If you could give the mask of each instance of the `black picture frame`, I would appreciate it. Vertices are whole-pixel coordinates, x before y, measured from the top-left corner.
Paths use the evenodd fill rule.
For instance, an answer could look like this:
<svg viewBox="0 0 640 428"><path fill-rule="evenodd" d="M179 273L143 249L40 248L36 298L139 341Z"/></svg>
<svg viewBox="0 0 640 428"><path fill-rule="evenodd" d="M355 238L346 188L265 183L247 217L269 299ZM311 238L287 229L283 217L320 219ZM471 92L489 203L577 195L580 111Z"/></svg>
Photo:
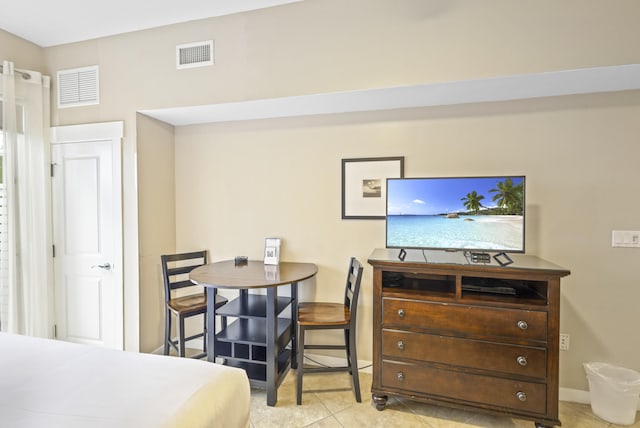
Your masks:
<svg viewBox="0 0 640 428"><path fill-rule="evenodd" d="M386 178L404 178L404 156L398 156L394 157L364 158L354 158L342 159L342 219L384 219L386 215Z"/></svg>

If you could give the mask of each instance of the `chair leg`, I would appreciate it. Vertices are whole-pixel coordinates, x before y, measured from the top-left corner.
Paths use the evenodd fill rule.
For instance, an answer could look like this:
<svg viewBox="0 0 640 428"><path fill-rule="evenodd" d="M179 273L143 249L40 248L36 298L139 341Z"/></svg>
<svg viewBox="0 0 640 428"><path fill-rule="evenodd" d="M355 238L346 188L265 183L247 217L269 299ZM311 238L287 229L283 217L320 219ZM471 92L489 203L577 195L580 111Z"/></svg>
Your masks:
<svg viewBox="0 0 640 428"><path fill-rule="evenodd" d="M164 339L164 355L169 355L170 348L171 332L171 314L169 310L165 310L165 334Z"/></svg>
<svg viewBox="0 0 640 428"><path fill-rule="evenodd" d="M203 351L206 355L207 351L207 336L208 338L207 331L207 327L208 325L207 320L208 314L204 312L203 317L204 322L203 329L204 334L203 339Z"/></svg>
<svg viewBox="0 0 640 428"><path fill-rule="evenodd" d="M305 335L303 326L298 325L297 357L297 378L296 401L297 405L301 405L302 391L302 385L304 365L304 339Z"/></svg>
<svg viewBox="0 0 640 428"><path fill-rule="evenodd" d="M351 371L356 401L360 403L361 402L361 398L358 367L356 345L356 336L355 331L351 332L350 329L344 331L349 338L348 343L347 352L349 360L348 360Z"/></svg>
<svg viewBox="0 0 640 428"><path fill-rule="evenodd" d="M184 318L181 316L179 316L179 333L178 337L179 345L179 356L184 358L185 354L185 333Z"/></svg>
<svg viewBox="0 0 640 428"><path fill-rule="evenodd" d="M347 362L348 368L349 366L349 372L350 376L352 374L351 363L350 344L349 335L349 329L344 329L343 331L344 335L345 347Z"/></svg>

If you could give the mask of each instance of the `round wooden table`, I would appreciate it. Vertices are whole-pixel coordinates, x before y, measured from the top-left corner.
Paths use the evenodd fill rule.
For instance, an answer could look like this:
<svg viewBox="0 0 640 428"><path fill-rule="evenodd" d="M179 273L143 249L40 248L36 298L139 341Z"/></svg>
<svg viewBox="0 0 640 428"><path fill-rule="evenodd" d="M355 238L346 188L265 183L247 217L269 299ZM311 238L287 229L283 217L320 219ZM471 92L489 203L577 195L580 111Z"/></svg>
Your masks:
<svg viewBox="0 0 640 428"><path fill-rule="evenodd" d="M192 270L190 274L191 281L207 288L207 359L212 362L218 357L225 359L225 364L245 369L252 385L267 390L267 405L275 406L277 399L277 387L290 368L296 368L297 340L297 310L298 298L297 287L299 282L313 277L317 272L317 266L311 263L281 262L277 265L266 265L261 261L250 260L243 264L237 264L233 259L200 266ZM239 296L216 310L215 305L215 297L219 288L239 290ZM216 315L236 318L227 327L216 333ZM278 287L286 285L290 286L290 296L278 296ZM279 315L290 306L290 319ZM252 289L266 289L266 294L248 292ZM285 347L291 342L291 350Z"/></svg>
<svg viewBox="0 0 640 428"><path fill-rule="evenodd" d="M295 283L313 277L317 272L317 266L311 263L281 262L277 265L266 265L261 261L250 260L245 264L236 265L233 259L207 264L194 269L189 276L192 281L207 287L231 289L243 289L264 288Z"/></svg>

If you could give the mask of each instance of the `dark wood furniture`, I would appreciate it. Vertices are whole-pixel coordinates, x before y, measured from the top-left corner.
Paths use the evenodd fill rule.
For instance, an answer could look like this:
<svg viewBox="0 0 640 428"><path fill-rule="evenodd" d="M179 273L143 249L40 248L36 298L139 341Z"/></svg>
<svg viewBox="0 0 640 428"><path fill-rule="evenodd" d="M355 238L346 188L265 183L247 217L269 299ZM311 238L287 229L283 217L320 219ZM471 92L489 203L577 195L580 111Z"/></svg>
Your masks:
<svg viewBox="0 0 640 428"><path fill-rule="evenodd" d="M303 376L306 373L319 373L348 371L352 377L353 387L357 402L361 402L361 398L358 371L356 344L356 329L357 305L363 269L362 264L352 256L349 265L344 294L342 303L320 302L301 302L298 306L298 315L297 319L298 333L297 380L297 404L301 405ZM347 366L321 367L304 367L304 349L319 349L346 350ZM305 331L310 330L334 330L339 329L344 331L344 345L318 343L314 344L305 344Z"/></svg>
<svg viewBox="0 0 640 428"><path fill-rule="evenodd" d="M187 291L188 295L176 296L176 289L185 292L189 288L193 289L198 288L190 281L188 276L191 270L207 263L207 251L197 251L195 252L161 255L161 261L165 299L165 320L164 355L168 355L171 346L175 349L180 357L185 357L185 342L193 339L202 338L203 342L203 352L192 357L201 358L206 355L206 322L207 304L205 292L201 291L195 294ZM194 316L203 315L203 331L185 338L185 319ZM171 338L172 322L172 315L176 316L178 330L176 340ZM216 296L215 306L219 307L227 303L227 299L222 296Z"/></svg>
<svg viewBox="0 0 640 428"><path fill-rule="evenodd" d="M208 308L209 312L236 319L216 333L216 320L214 316L208 316L208 343L207 356L209 361L214 362L216 357L223 359L225 364L245 369L252 386L267 390L267 405L275 406L277 399L277 389L290 368L296 368L297 345L296 341L297 291L298 283L314 276L318 272L315 264L307 263L281 262L277 265L266 265L261 261L251 261L237 264L233 259L205 265L192 270L189 279L208 288ZM215 305L217 292L220 288L238 290L238 297L216 310ZM285 285L289 286L289 295L279 296L278 289ZM252 293L248 291L266 289L266 294Z"/></svg>
<svg viewBox="0 0 640 428"><path fill-rule="evenodd" d="M503 414L534 421L538 427L559 425L558 404L560 278L570 274L568 270L535 257L515 254L511 266L501 267L494 261L485 265L469 263L461 253L408 251L404 262L397 258L398 250L380 249L374 251L368 261L373 266L374 300L373 374L372 395L378 411L383 409L390 394L429 403L483 412Z"/></svg>

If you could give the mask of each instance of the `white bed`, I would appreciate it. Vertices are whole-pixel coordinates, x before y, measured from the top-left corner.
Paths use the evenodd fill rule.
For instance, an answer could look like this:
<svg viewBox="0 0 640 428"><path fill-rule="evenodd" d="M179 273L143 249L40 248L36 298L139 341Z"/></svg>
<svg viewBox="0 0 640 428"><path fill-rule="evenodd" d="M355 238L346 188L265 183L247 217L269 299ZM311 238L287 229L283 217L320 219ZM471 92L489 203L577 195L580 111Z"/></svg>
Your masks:
<svg viewBox="0 0 640 428"><path fill-rule="evenodd" d="M78 344L0 333L0 426L6 428L83 428L164 427L171 428L228 427L249 427L250 386L246 374L243 370L197 360L148 354L125 352Z"/></svg>

